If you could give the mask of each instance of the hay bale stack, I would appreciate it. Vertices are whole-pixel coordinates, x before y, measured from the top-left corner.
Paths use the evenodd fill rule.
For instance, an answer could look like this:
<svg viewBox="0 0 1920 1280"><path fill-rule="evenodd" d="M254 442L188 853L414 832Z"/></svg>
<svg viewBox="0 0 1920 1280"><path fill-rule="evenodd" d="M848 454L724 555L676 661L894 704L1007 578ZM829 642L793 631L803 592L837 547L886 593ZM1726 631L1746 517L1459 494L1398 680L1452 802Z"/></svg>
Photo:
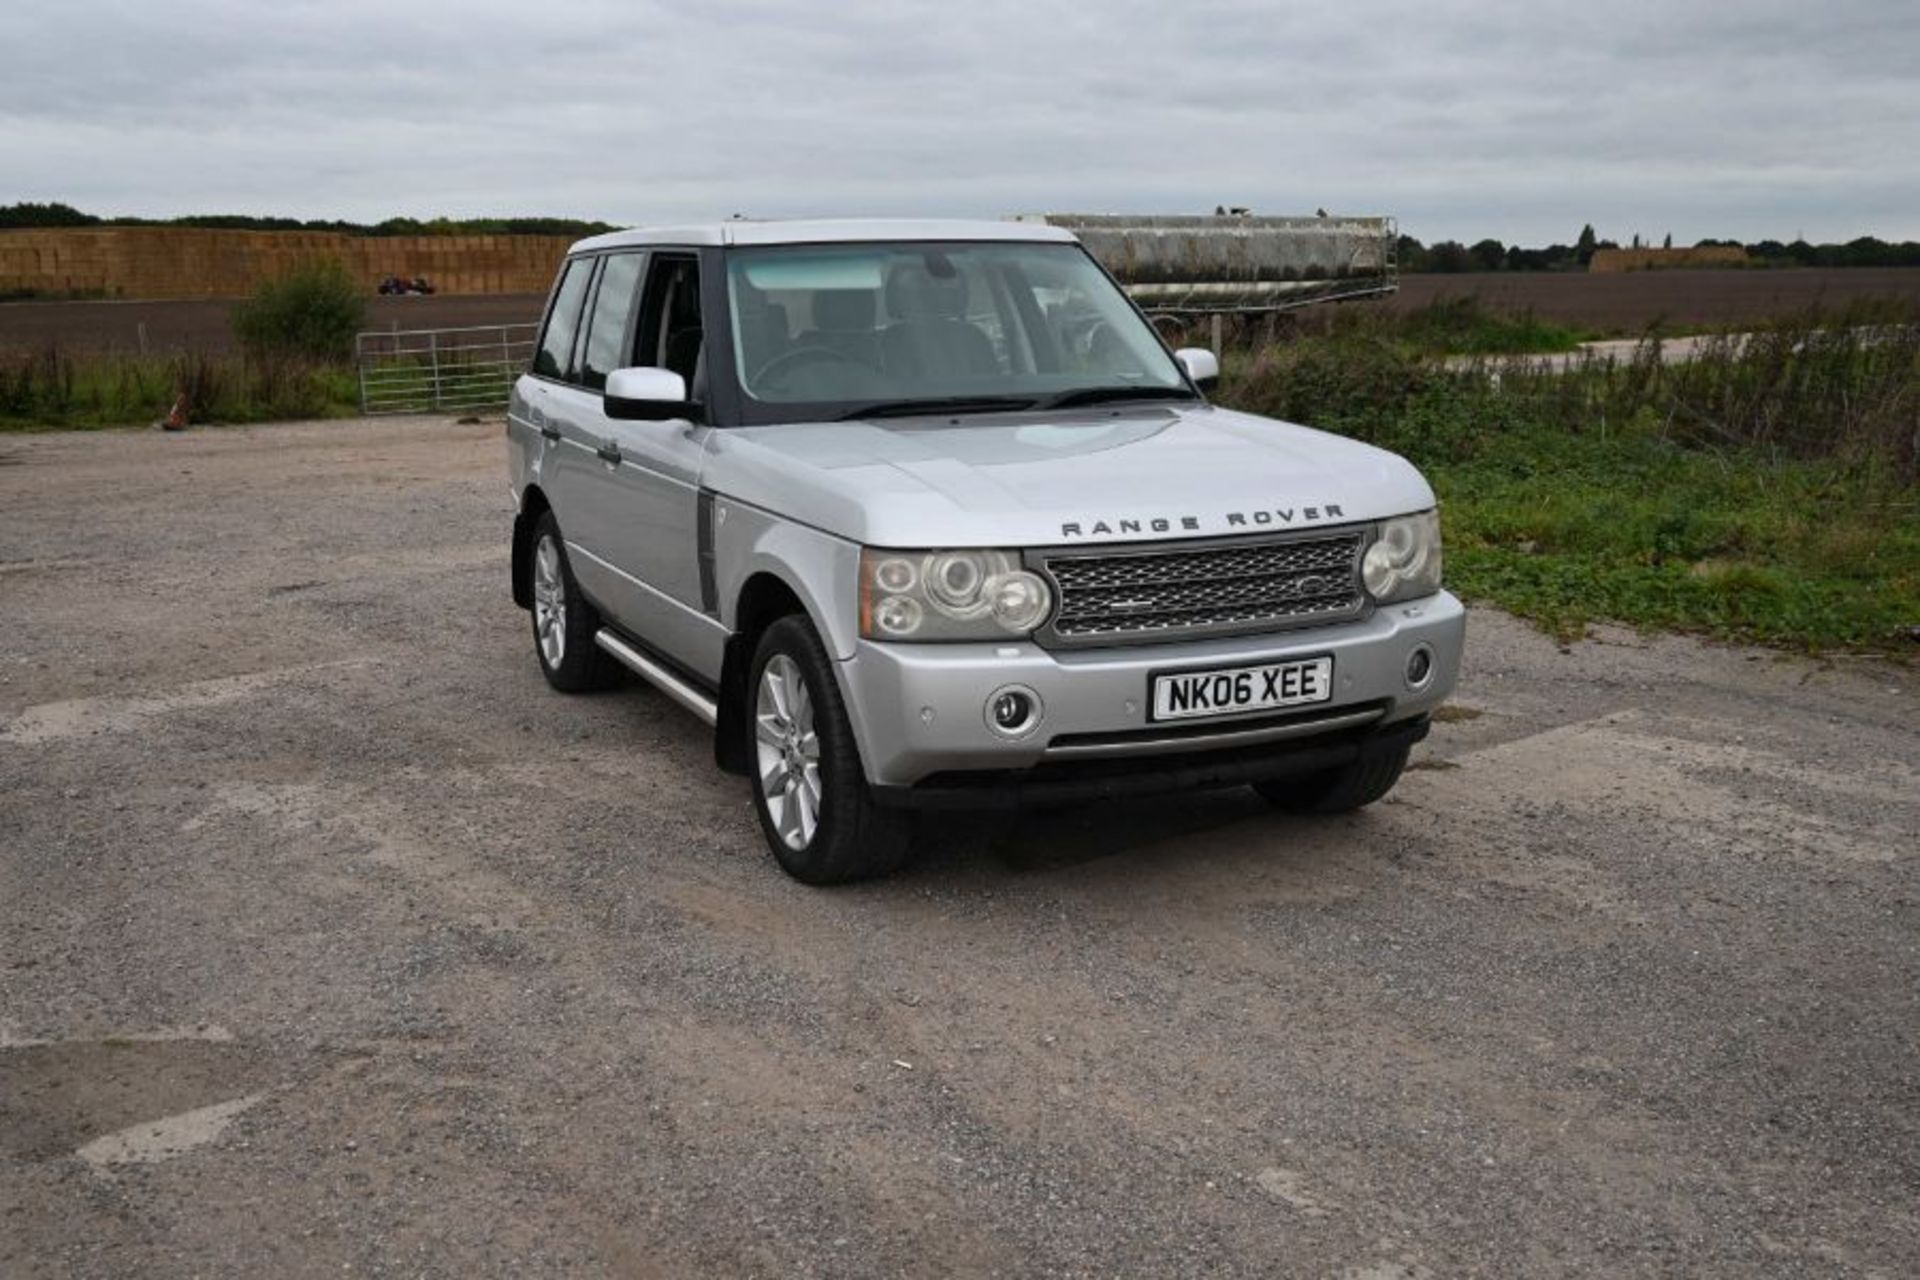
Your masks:
<svg viewBox="0 0 1920 1280"><path fill-rule="evenodd" d="M104 232L50 229L0 232L0 292L28 291L86 296L106 294L113 297L113 271L111 243Z"/></svg>
<svg viewBox="0 0 1920 1280"><path fill-rule="evenodd" d="M1748 265L1749 260L1744 249L1738 246L1702 246L1691 248L1658 248L1596 249L1588 269L1590 273L1608 274L1647 270L1739 267Z"/></svg>
<svg viewBox="0 0 1920 1280"><path fill-rule="evenodd" d="M326 232L275 232L169 227L0 230L0 293L25 292L47 296L96 296L159 300L245 297L259 284L316 259L338 259L371 293L385 276L426 277L440 293L455 294L545 292L571 241L568 237L498 235L365 237Z"/></svg>

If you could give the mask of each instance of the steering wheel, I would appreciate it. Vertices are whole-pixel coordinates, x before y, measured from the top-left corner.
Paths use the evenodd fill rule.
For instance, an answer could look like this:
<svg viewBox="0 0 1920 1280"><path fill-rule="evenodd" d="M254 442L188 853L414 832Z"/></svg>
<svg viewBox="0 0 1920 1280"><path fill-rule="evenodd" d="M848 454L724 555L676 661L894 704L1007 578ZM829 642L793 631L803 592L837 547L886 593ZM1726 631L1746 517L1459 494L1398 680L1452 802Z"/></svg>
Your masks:
<svg viewBox="0 0 1920 1280"><path fill-rule="evenodd" d="M784 352L767 361L751 379L757 385L772 379L777 381L795 369L811 363L837 363L857 366L875 374L881 372L876 365L850 353L822 345L803 345Z"/></svg>

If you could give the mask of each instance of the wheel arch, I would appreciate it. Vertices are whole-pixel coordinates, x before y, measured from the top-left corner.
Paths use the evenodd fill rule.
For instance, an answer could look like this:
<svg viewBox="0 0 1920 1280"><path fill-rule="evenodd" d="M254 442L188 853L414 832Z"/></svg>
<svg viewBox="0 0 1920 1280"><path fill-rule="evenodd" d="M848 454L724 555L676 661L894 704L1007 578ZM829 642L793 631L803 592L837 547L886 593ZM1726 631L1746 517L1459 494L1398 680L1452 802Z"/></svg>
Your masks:
<svg viewBox="0 0 1920 1280"><path fill-rule="evenodd" d="M535 532L541 518L553 508L540 486L529 484L522 494L512 531L511 560L511 589L513 602L522 609L532 609L532 562Z"/></svg>
<svg viewBox="0 0 1920 1280"><path fill-rule="evenodd" d="M818 630L820 620L812 618L799 592L781 574L763 568L752 573L742 584L735 602L733 631L724 646L715 737L715 759L720 768L731 773L746 775L751 764L742 708L748 695L747 682L752 658L766 629L780 618L794 614L806 616Z"/></svg>

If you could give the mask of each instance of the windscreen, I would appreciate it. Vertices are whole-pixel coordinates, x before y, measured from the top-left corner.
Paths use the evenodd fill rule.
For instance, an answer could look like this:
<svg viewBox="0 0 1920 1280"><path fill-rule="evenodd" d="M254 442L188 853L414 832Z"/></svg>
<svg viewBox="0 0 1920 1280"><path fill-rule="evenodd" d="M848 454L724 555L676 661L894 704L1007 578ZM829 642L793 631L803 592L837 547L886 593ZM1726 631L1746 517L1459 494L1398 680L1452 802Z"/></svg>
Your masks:
<svg viewBox="0 0 1920 1280"><path fill-rule="evenodd" d="M739 378L750 408L784 406L796 417L830 406L1024 396L1036 402L1079 390L1119 388L1184 395L1188 386L1164 346L1115 285L1077 245L1033 243L867 243L855 245L802 245L735 249L729 253L729 303Z"/></svg>

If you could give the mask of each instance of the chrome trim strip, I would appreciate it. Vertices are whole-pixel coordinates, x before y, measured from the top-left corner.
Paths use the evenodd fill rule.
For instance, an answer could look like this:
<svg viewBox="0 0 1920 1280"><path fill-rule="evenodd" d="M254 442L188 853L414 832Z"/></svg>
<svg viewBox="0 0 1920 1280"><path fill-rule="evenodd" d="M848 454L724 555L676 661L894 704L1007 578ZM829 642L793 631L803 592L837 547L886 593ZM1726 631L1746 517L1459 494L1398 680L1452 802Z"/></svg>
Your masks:
<svg viewBox="0 0 1920 1280"><path fill-rule="evenodd" d="M714 700L654 660L632 647L608 630L602 629L594 634L595 643L621 663L653 685L672 700L701 719L709 726L717 725L718 707Z"/></svg>
<svg viewBox="0 0 1920 1280"><path fill-rule="evenodd" d="M1048 759L1117 757L1210 750L1250 745L1347 729L1376 721L1386 714L1385 708L1371 707L1359 712L1247 729L1228 730L1215 734L1130 739L1126 741L1090 744L1049 745L1043 754Z"/></svg>

